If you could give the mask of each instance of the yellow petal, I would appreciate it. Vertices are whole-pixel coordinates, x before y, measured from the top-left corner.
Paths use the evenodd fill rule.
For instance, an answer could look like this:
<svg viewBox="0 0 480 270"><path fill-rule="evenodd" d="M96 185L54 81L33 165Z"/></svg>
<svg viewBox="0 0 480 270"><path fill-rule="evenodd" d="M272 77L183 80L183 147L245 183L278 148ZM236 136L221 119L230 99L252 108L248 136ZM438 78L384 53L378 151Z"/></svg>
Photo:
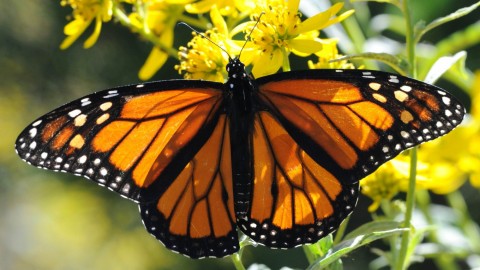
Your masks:
<svg viewBox="0 0 480 270"><path fill-rule="evenodd" d="M345 12L338 16L332 19L331 18L343 7L343 3L337 3L327 10L323 12L317 14L309 18L301 23L292 33L293 35L308 32L314 30L318 30L323 29L335 23L342 21L354 13L354 10L350 10Z"/></svg>
<svg viewBox="0 0 480 270"><path fill-rule="evenodd" d="M343 6L345 4L341 3L337 3L335 4L331 7L329 9L332 14L335 14L339 12Z"/></svg>
<svg viewBox="0 0 480 270"><path fill-rule="evenodd" d="M210 11L210 16L213 24L216 29L217 29L218 33L225 35L228 35L228 29L225 21L220 13L220 12L216 6L214 6Z"/></svg>
<svg viewBox="0 0 480 270"><path fill-rule="evenodd" d="M480 175L477 173L473 173L475 174L470 175L470 182L472 186L476 188L480 188Z"/></svg>
<svg viewBox="0 0 480 270"><path fill-rule="evenodd" d="M97 41L100 34L102 25L102 21L100 17L98 15L97 17L94 30L91 36L84 42L83 46L86 50L87 49L93 46L96 42Z"/></svg>
<svg viewBox="0 0 480 270"><path fill-rule="evenodd" d="M250 11L254 9L256 5L254 1L248 0L245 1L241 0L236 0L235 2L235 6L240 12L249 13L250 13Z"/></svg>
<svg viewBox="0 0 480 270"><path fill-rule="evenodd" d="M166 61L169 55L156 47L154 47L148 57L146 61L139 71L138 75L141 80L147 80L151 78L163 65Z"/></svg>
<svg viewBox="0 0 480 270"><path fill-rule="evenodd" d="M148 57L144 64L141 68L138 75L141 80L147 80L151 78L164 64L168 58L168 54L160 49L156 47L154 47ZM173 30L171 27L169 30L165 30L159 38L164 45L170 47L173 45Z"/></svg>
<svg viewBox="0 0 480 270"><path fill-rule="evenodd" d="M83 29L83 30L90 24L83 20L81 20L77 19L70 22L64 26L64 31L63 31L65 35L73 35L77 34L79 30Z"/></svg>
<svg viewBox="0 0 480 270"><path fill-rule="evenodd" d="M103 22L107 22L111 20L113 11L112 9L113 7L113 2L111 1L103 1L102 12L102 17L101 17Z"/></svg>
<svg viewBox="0 0 480 270"><path fill-rule="evenodd" d="M295 39L288 41L288 43L291 47L293 52L298 55L301 56L307 56L313 53L315 53L321 50L322 50L323 46L320 42L314 40L308 39Z"/></svg>
<svg viewBox="0 0 480 270"><path fill-rule="evenodd" d="M342 21L349 17L351 15L356 11L352 10L348 10L335 18L328 21L323 27L324 28L326 28L331 25Z"/></svg>
<svg viewBox="0 0 480 270"><path fill-rule="evenodd" d="M311 17L304 21L294 30L292 34L298 34L311 31L313 30L322 29L323 27L328 21L335 13L331 11L338 6L343 6L343 4L341 3L337 3L329 9L323 12L321 12Z"/></svg>
<svg viewBox="0 0 480 270"><path fill-rule="evenodd" d="M197 14L205 13L209 11L209 10L215 3L215 1L209 0L205 0L190 4L189 4L185 6L185 10L190 13Z"/></svg>
<svg viewBox="0 0 480 270"><path fill-rule="evenodd" d="M283 62L283 53L278 49L272 51L272 53L262 53L256 60L253 66L252 73L257 78L276 73L280 68Z"/></svg>
<svg viewBox="0 0 480 270"><path fill-rule="evenodd" d="M71 22L64 27L64 31L67 35L67 36L62 42L60 45L60 49L64 50L71 46L79 37L85 30L89 25L91 21L86 22L84 21L76 21L78 20L74 21Z"/></svg>
<svg viewBox="0 0 480 270"><path fill-rule="evenodd" d="M478 105L480 101L480 91L474 89L480 89L480 70L476 70L473 77L473 82L471 90L475 90L475 91L471 91L472 99L472 104L475 104L475 106L472 106L471 113L472 117L478 121L479 119L480 121L480 106Z"/></svg>
<svg viewBox="0 0 480 270"><path fill-rule="evenodd" d="M165 1L161 1L172 5L184 5L188 4L192 2L192 0L163 0Z"/></svg>
<svg viewBox="0 0 480 270"><path fill-rule="evenodd" d="M288 11L292 14L297 14L298 12L299 4L300 0L291 0L287 1L288 3Z"/></svg>
<svg viewBox="0 0 480 270"><path fill-rule="evenodd" d="M240 61L246 65L244 66L247 66L251 64L257 56L258 54L258 50L254 48L247 48L249 47L248 44L246 46L239 56L240 57Z"/></svg>

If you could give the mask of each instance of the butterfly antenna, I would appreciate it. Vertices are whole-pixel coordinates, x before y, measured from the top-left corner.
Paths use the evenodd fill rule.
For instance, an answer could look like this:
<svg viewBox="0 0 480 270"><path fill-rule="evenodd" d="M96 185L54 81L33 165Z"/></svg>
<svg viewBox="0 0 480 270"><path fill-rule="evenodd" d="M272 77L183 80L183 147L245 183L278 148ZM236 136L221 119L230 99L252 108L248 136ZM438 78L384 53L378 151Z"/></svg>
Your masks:
<svg viewBox="0 0 480 270"><path fill-rule="evenodd" d="M251 36L254 30L257 26L260 21L260 19L265 13L266 12L262 12L259 16L255 24L252 28L250 32L246 37L247 37L247 39L241 49L239 53L238 57L239 59L242 52L248 41L251 41Z"/></svg>
<svg viewBox="0 0 480 270"><path fill-rule="evenodd" d="M192 27L186 23L184 22L179 22L178 25L183 25L187 27L197 34L198 35L205 39L209 41L214 45L221 49L221 50L225 52L230 60L232 59L229 53L222 47L203 34L196 30Z"/></svg>

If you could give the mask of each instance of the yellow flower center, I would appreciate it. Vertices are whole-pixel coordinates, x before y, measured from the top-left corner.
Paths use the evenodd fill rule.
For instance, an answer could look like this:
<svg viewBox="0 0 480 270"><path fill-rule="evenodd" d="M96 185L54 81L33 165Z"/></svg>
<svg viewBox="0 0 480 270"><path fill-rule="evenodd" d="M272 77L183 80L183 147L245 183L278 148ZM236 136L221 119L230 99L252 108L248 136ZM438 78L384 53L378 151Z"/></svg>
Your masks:
<svg viewBox="0 0 480 270"><path fill-rule="evenodd" d="M297 26L301 22L299 13L292 14L284 5L278 5L274 6L270 5L267 13L256 14L252 16L252 28L255 21L260 21L257 26L253 31L251 35L251 39L254 45L264 48L264 51L276 48L283 48L290 49L287 41L295 37L296 36L290 34ZM258 19L261 14L261 20Z"/></svg>
<svg viewBox="0 0 480 270"><path fill-rule="evenodd" d="M218 46L222 48L227 48L225 43L223 42L224 38L223 35L219 34L215 29L209 30L204 34L212 41L207 40L201 36L194 33L194 37L188 44L188 48L184 47L180 47L179 55L180 61L180 65L176 65L175 69L187 79L200 79L223 82L227 75L225 69L228 62L228 57Z"/></svg>

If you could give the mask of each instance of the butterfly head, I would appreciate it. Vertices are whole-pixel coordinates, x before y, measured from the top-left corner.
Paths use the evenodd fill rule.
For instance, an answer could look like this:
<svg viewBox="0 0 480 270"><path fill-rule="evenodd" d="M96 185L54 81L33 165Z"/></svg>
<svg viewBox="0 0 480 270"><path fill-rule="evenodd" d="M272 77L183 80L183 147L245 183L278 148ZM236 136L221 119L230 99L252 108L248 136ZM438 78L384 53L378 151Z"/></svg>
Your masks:
<svg viewBox="0 0 480 270"><path fill-rule="evenodd" d="M228 77L230 78L234 78L245 77L246 75L245 69L245 65L240 61L238 57L235 58L231 59L230 60L228 64L227 63L226 69L228 73Z"/></svg>

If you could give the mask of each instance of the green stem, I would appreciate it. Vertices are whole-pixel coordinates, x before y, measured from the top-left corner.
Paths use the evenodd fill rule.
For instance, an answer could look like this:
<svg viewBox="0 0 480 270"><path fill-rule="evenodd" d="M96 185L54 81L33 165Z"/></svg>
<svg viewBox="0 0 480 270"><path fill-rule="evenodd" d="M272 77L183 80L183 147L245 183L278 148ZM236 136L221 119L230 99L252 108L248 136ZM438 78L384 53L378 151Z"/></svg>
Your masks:
<svg viewBox="0 0 480 270"><path fill-rule="evenodd" d="M409 184L407 193L406 204L406 209L404 223L402 228L410 229L411 225L411 221L415 200L416 169L417 165L417 148L415 147L411 149L410 171ZM400 250L397 257L395 268L397 270L404 270L408 264L406 261L411 230L407 230L402 233Z"/></svg>
<svg viewBox="0 0 480 270"><path fill-rule="evenodd" d="M416 65L415 48L414 29L409 4L409 0L403 0L401 8L405 19L406 29L406 50L409 67L409 73L414 79L416 76ZM416 179L417 157L417 147L411 148L410 172L408 189L406 201L406 209L404 223L402 227L405 228L410 229L411 225L411 220L415 202L415 189ZM411 231L408 230L402 233L400 250L396 259L395 270L403 270L408 266L407 257L409 242Z"/></svg>
<svg viewBox="0 0 480 270"><path fill-rule="evenodd" d="M333 245L335 245L339 243L342 240L349 222L350 216L348 216L340 225L336 233L334 238Z"/></svg>
<svg viewBox="0 0 480 270"><path fill-rule="evenodd" d="M289 55L285 47L281 47L282 52L283 56L282 71L285 72L291 71L291 69L289 59Z"/></svg>
<svg viewBox="0 0 480 270"><path fill-rule="evenodd" d="M414 28L411 16L411 13L408 4L408 0L403 0L403 13L405 18L406 28L406 41L407 57L409 65L409 74L412 78L416 78L416 66L415 47L416 45L414 41Z"/></svg>
<svg viewBox="0 0 480 270"><path fill-rule="evenodd" d="M245 270L245 268L241 260L241 258L240 253L233 253L231 257L232 260L236 270Z"/></svg>

